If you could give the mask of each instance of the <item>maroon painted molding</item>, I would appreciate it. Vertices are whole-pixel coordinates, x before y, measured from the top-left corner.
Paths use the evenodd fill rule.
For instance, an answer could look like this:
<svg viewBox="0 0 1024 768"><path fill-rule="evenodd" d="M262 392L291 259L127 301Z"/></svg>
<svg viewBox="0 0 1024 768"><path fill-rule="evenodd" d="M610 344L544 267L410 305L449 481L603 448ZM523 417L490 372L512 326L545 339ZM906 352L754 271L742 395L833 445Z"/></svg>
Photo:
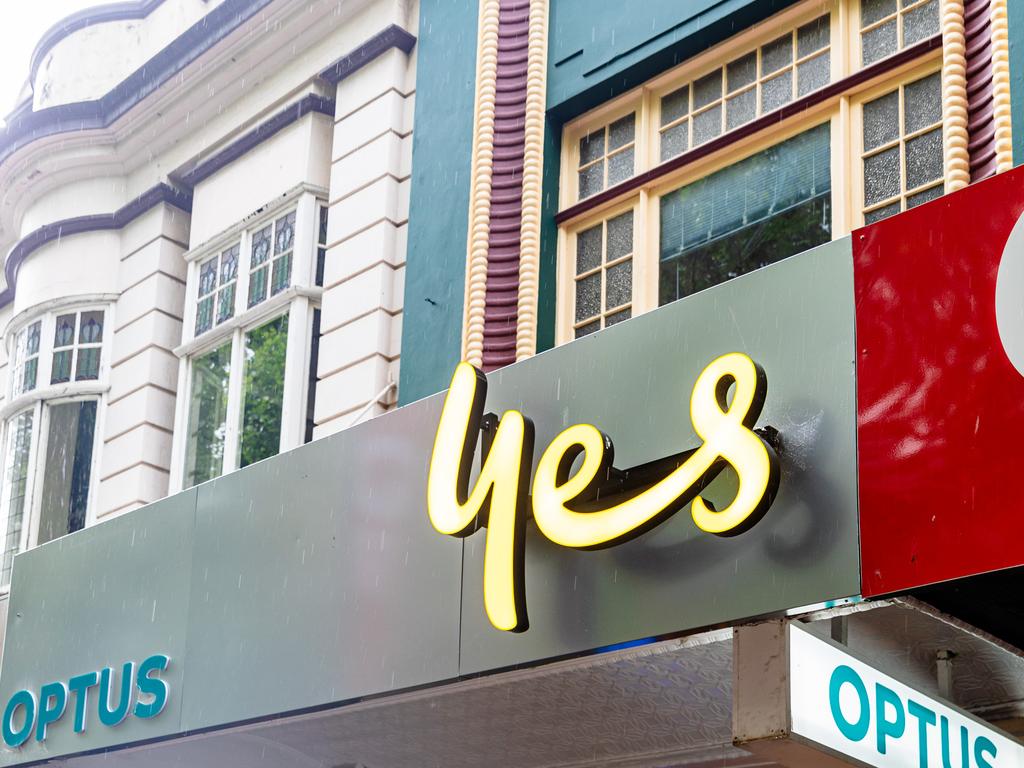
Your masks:
<svg viewBox="0 0 1024 768"><path fill-rule="evenodd" d="M892 70L914 61L942 45L941 34L922 41L828 86L798 99L773 112L724 134L719 137L577 203L556 214L555 222L559 225L572 220L624 194L640 188L660 178L753 135L769 129L785 120Z"/></svg>
<svg viewBox="0 0 1024 768"><path fill-rule="evenodd" d="M66 236L94 231L120 229L152 208L160 204L168 204L188 213L192 209L192 195L162 183L150 189L112 214L100 214L69 218L39 227L17 243L8 257L5 266L6 287L0 294L0 308L14 300L18 271L21 265L31 253L48 243Z"/></svg>
<svg viewBox="0 0 1024 768"><path fill-rule="evenodd" d="M991 21L991 0L964 0L965 16L968 113L968 149L972 182L994 175L997 169L996 136L993 67L993 51Z"/></svg>
<svg viewBox="0 0 1024 768"><path fill-rule="evenodd" d="M487 276L484 314L483 369L489 371L515 362L518 307L526 107L530 2L526 0L499 0L497 81Z"/></svg>

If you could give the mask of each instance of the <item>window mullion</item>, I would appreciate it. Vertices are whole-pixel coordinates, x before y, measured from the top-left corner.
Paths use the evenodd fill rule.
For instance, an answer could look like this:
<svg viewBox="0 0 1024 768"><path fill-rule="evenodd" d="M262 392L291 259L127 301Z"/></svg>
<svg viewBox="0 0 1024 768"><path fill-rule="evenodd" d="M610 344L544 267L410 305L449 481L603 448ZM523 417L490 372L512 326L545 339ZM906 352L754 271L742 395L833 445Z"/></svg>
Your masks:
<svg viewBox="0 0 1024 768"><path fill-rule="evenodd" d="M22 533L21 552L33 548L37 542L42 483L38 482L43 474L39 466L40 456L45 457L44 444L48 431L49 412L42 400L33 405L33 432L30 442L28 469L26 477L25 499L22 517Z"/></svg>
<svg viewBox="0 0 1024 768"><path fill-rule="evenodd" d="M225 438L222 473L227 473L237 469L240 452L240 431L244 378L244 332L239 329L233 332L229 382L228 389L228 402L225 427Z"/></svg>
<svg viewBox="0 0 1024 768"><path fill-rule="evenodd" d="M309 345L309 330L311 326L311 311L308 299L301 297L297 297L290 303L287 336L287 343L282 391L281 427L280 432L280 452L299 446L303 443L305 422L305 397L308 389Z"/></svg>
<svg viewBox="0 0 1024 768"><path fill-rule="evenodd" d="M312 286L314 282L315 252L316 252L318 227L316 197L310 193L304 193L299 199L297 204L295 228L292 251L291 285Z"/></svg>
<svg viewBox="0 0 1024 768"><path fill-rule="evenodd" d="M239 261L236 279L235 312L235 317L248 310L248 300L250 277L251 253L251 230L247 229L242 232L240 239L240 248Z"/></svg>

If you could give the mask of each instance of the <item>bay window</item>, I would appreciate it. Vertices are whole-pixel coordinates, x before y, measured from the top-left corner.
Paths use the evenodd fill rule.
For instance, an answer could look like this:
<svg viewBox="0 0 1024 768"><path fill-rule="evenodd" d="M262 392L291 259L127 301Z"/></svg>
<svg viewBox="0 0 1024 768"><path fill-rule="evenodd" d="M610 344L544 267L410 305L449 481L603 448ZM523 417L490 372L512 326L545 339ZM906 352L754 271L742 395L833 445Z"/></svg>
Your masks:
<svg viewBox="0 0 1024 768"><path fill-rule="evenodd" d="M569 341L842 236L857 228L931 200L945 193L946 160L943 153L942 54L937 0L806 0L563 126L558 251L557 342Z"/></svg>
<svg viewBox="0 0 1024 768"><path fill-rule="evenodd" d="M315 190L302 186L281 201L187 254L191 263L186 294L193 326L185 331L186 341L176 352L184 358L179 389L178 425L173 453L172 486L189 487L277 454L308 440L307 417L316 389L310 385L310 365L315 365L316 319L322 289L317 285L326 235L326 207Z"/></svg>

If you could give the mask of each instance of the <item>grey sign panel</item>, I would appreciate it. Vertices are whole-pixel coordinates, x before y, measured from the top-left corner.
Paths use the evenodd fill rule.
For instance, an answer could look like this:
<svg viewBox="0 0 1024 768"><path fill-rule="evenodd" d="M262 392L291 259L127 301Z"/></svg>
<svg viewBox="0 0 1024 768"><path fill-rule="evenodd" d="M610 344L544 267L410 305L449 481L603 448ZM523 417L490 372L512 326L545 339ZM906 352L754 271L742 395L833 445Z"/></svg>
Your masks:
<svg viewBox="0 0 1024 768"><path fill-rule="evenodd" d="M457 676L462 541L437 535L426 516L423 499L428 463L441 401L436 397L199 487L190 622L188 675L182 724L186 730L305 708L434 682Z"/></svg>
<svg viewBox="0 0 1024 768"><path fill-rule="evenodd" d="M615 441L615 465L623 469L699 446L689 419L689 402L695 380L707 363L728 352L746 352L767 371L768 396L758 426L771 425L781 432L781 485L774 504L759 523L741 535L724 539L698 530L686 507L662 525L628 543L594 552L557 547L528 525L525 572L529 630L517 635L493 629L483 610L482 580L485 534L481 531L466 540L460 672L470 674L696 628L859 594L855 443L854 321L851 240L847 238L732 281L489 376L487 412L521 409L536 424L536 459L557 432L574 423L594 423ZM734 483L724 472L706 494L722 508L728 504Z"/></svg>
<svg viewBox="0 0 1024 768"><path fill-rule="evenodd" d="M119 674L126 662L139 663L152 654L165 653L171 660L164 678L172 690L165 710L157 717L144 720L130 716L113 729L96 722L97 688L92 688L85 733L73 732L74 696L70 696L64 717L50 726L46 740L39 744L32 736L18 751L0 751L0 764L8 765L174 734L180 730L181 690L188 669L186 631L196 493L189 491L19 555L14 569L0 689L0 707L5 705L13 693L24 688L39 693L40 686L111 666Z"/></svg>

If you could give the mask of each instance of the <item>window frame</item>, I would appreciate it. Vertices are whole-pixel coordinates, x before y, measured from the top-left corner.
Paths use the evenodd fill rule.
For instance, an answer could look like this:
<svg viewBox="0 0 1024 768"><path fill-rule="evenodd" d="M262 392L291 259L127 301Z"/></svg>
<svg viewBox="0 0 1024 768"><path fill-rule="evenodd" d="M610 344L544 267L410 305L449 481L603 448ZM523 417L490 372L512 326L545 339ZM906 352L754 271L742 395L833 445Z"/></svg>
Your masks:
<svg viewBox="0 0 1024 768"><path fill-rule="evenodd" d="M304 444L311 339L314 311L320 309L323 288L316 284L321 208L329 209L327 190L302 184L257 213L184 255L189 263L186 290L185 343L174 350L180 361L171 467L170 493L189 487L185 474L188 446L189 412L193 383L193 360L227 343L231 344L225 428L225 440L221 476L237 470L241 451L242 404L244 377L245 335L251 331L284 315L288 316L287 346L282 397L281 430L278 453ZM290 286L276 294L270 294L273 265L276 259L273 241L270 255L263 266L268 269L267 296L252 307L248 307L252 236L293 211L295 215ZM240 261L235 283L235 312L229 319L196 336L195 327L200 265L236 244L240 244Z"/></svg>
<svg viewBox="0 0 1024 768"><path fill-rule="evenodd" d="M633 318L658 307L658 279L661 197L821 124L830 122L832 181L833 191L854 189L853 194L832 194L832 240L843 237L864 224L863 207L862 127L860 109L872 94L881 95L942 68L942 48L936 48L827 98L804 111L773 124L771 128L736 138L721 148L712 148L683 164L641 180L632 188L604 199L558 225L556 280L556 345L573 340L575 321L575 246L577 234L633 207L638 220L634 224ZM560 212L566 212L591 198L577 199L579 139L601 125L606 125L636 109L637 115L635 176L641 176L665 164L660 160L661 98L686 85L692 90L693 82L721 68L724 81L727 64L756 50L760 61L760 48L786 34L826 14L830 14L830 87L860 70L860 0L805 0L748 29L566 124L563 130L560 194ZM943 155L944 173L949 174L949 159ZM759 62L756 88L763 81ZM798 64L796 57L790 65L794 73ZM824 47L805 58L822 54ZM732 129L740 132L749 122ZM728 137L731 131L724 130L720 137ZM723 89L722 104L728 98Z"/></svg>

